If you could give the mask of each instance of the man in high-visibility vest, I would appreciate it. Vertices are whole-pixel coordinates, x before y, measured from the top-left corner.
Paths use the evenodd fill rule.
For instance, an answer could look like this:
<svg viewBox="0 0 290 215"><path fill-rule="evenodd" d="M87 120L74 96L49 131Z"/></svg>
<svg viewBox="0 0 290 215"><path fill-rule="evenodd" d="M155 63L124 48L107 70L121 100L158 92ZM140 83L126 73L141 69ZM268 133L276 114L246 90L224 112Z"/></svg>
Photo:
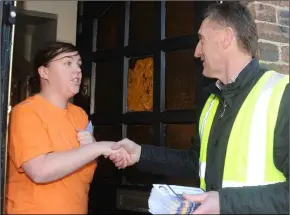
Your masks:
<svg viewBox="0 0 290 215"><path fill-rule="evenodd" d="M128 153L128 157L109 156L117 167L125 167L137 163L137 167L141 170L159 174L177 176L194 177L199 174L200 180L200 187L208 191L201 195L184 195L185 199L202 203L194 213L200 214L239 213L253 214L258 213L284 214L289 213L289 104L290 97L289 77L273 71L261 68L255 56L258 43L258 37L255 23L248 9L236 1L210 5L198 32L199 40L195 52L195 56L203 61L203 76L217 79L216 83L205 90L209 95L201 112L199 123L199 141L194 144L198 151L192 148L187 151L168 149L150 145L139 145L128 139L122 139L112 149L124 148Z"/></svg>

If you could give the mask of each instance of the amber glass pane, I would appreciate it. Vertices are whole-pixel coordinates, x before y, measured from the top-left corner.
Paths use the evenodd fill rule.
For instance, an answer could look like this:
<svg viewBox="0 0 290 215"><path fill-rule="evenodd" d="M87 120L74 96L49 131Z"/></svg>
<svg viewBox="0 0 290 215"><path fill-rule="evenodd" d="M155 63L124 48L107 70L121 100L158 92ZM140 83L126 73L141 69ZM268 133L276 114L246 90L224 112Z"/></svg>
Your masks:
<svg viewBox="0 0 290 215"><path fill-rule="evenodd" d="M152 111L153 107L153 60L152 56L147 58L139 59L130 59L129 61L128 80L127 111L131 112L132 111Z"/></svg>
<svg viewBox="0 0 290 215"><path fill-rule="evenodd" d="M153 140L153 129L151 125L127 125L127 138L128 138L139 144L152 144ZM140 172L135 166L130 167L125 169L126 178L126 182L130 184L151 184L154 179L153 175L152 174Z"/></svg>
<svg viewBox="0 0 290 215"><path fill-rule="evenodd" d="M167 1L166 4L166 37L173 37L186 35L195 33L194 32L194 17L195 13L194 8L195 1Z"/></svg>
<svg viewBox="0 0 290 215"><path fill-rule="evenodd" d="M122 103L121 99L117 99L120 97L120 92L121 88L120 77L117 75L121 73L118 69L117 64L118 63L110 61L107 61L103 62L97 62L96 65L96 73L95 96L95 112L108 113L110 113L115 112L113 113L119 112L122 106L121 101Z"/></svg>
<svg viewBox="0 0 290 215"><path fill-rule="evenodd" d="M117 39L118 33L117 34L118 18L118 9L116 4L113 4L111 8L107 10L103 16L99 19L98 18L97 35L97 50L111 49L116 48L117 43Z"/></svg>
<svg viewBox="0 0 290 215"><path fill-rule="evenodd" d="M194 57L194 53L193 49L187 49L185 50L181 50L169 52L166 53L166 71L165 78L166 86L165 84L166 92L165 101L166 109L193 109L195 104L195 72Z"/></svg>
<svg viewBox="0 0 290 215"><path fill-rule="evenodd" d="M195 136L196 132L196 125L194 124L167 124L166 127L166 143L167 147L177 149L188 149L191 144L191 138Z"/></svg>
<svg viewBox="0 0 290 215"><path fill-rule="evenodd" d="M156 6L156 2L152 1L144 2L138 1L134 1L136 2L131 1L130 4L130 13L129 34L129 45L133 45L148 44L152 43L155 39L156 33L156 11L157 7Z"/></svg>

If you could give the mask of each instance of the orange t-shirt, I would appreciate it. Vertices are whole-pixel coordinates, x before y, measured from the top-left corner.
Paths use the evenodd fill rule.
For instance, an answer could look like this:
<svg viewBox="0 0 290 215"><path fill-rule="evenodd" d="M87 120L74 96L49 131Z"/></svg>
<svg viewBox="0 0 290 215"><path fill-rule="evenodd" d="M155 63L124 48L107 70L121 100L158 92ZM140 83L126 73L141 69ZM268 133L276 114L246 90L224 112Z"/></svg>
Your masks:
<svg viewBox="0 0 290 215"><path fill-rule="evenodd" d="M97 164L93 161L77 171L57 181L45 184L36 184L26 175L21 167L23 163L30 159L46 153L57 151L65 151L80 147L76 137L77 129L85 129L88 123L88 118L86 113L80 108L70 103L65 110L55 106L39 95L33 95L17 105L12 109L9 128L8 163L6 205L6 213L11 214L75 214L87 214L89 184L92 180Z"/></svg>

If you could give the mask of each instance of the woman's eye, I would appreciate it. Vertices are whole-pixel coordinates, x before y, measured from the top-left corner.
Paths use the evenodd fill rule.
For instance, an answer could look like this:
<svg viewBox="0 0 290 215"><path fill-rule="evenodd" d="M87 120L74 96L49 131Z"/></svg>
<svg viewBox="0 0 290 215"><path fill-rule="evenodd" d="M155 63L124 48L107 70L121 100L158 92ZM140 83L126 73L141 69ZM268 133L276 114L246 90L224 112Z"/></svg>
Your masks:
<svg viewBox="0 0 290 215"><path fill-rule="evenodd" d="M67 61L66 64L66 65L71 66L72 64L72 62L71 61Z"/></svg>

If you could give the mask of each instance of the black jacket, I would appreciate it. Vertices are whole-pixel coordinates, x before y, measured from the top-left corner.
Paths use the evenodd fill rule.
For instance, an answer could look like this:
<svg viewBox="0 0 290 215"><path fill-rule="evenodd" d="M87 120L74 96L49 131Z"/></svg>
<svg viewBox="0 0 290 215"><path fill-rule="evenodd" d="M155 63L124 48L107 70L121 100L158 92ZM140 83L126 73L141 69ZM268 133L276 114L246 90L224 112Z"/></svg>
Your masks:
<svg viewBox="0 0 290 215"><path fill-rule="evenodd" d="M205 176L207 191L214 190L219 191L221 213L244 213L248 214L261 213L270 213L274 214L281 213L289 213L289 114L290 88L288 84L282 98L275 129L274 144L274 154L273 156L275 165L287 178L286 182L269 185L261 186L238 188L222 188L222 178L227 144L234 120L243 102L250 91L267 69L260 68L258 60L253 59L241 72L235 82L227 85L220 91L214 84L204 90L207 98L211 92L218 96L221 101L214 120L209 138L206 173ZM142 145L142 149L140 161L137 165L139 170L159 174L170 176L198 178L198 171L200 142L197 136L189 150L177 150L149 145ZM220 120L217 119L223 110L223 102L227 102L227 107L223 116Z"/></svg>

